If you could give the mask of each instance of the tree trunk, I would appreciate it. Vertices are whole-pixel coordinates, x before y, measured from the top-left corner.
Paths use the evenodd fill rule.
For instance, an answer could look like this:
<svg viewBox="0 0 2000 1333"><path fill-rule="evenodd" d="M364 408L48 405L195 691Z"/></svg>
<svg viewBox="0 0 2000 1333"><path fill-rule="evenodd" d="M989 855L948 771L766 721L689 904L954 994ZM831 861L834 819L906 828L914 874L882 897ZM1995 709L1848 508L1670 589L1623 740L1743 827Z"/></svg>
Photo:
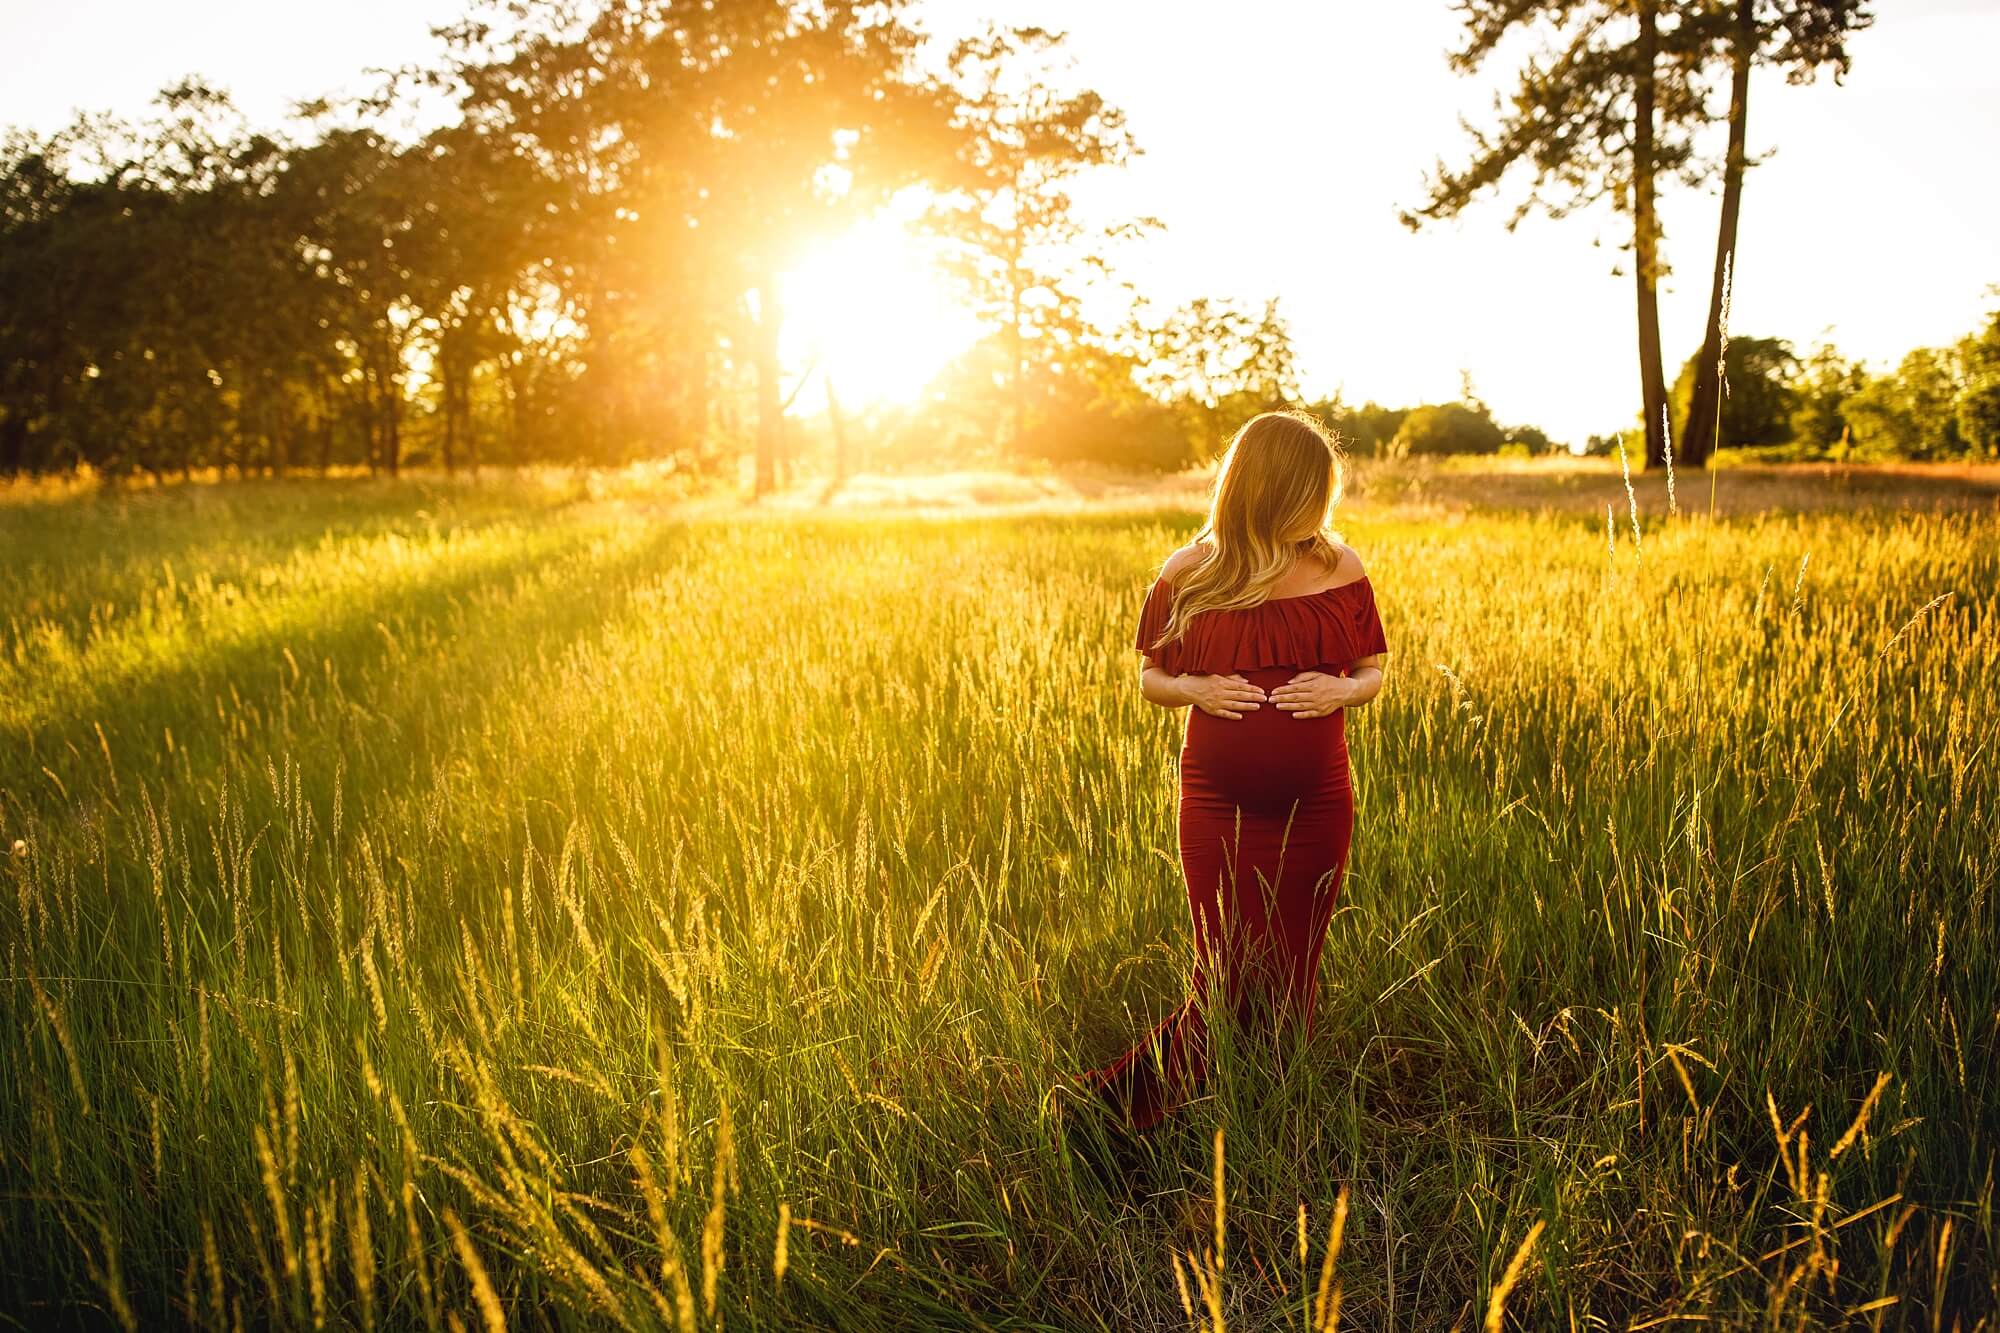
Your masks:
<svg viewBox="0 0 2000 1333"><path fill-rule="evenodd" d="M1755 0L1736 0L1728 146L1710 304L1687 419L1682 428L1680 457L1699 466L1705 465L1713 450L1720 445L1723 380L1721 361L1724 352L1722 319L1727 285L1733 282L1740 202L1746 156L1747 97L1756 44Z"/></svg>
<svg viewBox="0 0 2000 1333"><path fill-rule="evenodd" d="M392 381L384 396L383 403L383 435L386 470L391 478L398 477L400 468L400 407L399 396Z"/></svg>
<svg viewBox="0 0 2000 1333"><path fill-rule="evenodd" d="M846 427L846 421L839 402L834 382L830 374L824 374L824 383L827 411L835 442L835 482L836 487L847 480L850 470L849 436Z"/></svg>
<svg viewBox="0 0 2000 1333"><path fill-rule="evenodd" d="M0 475L11 477L19 476L25 470L27 447L27 420L16 408L9 408L0 420Z"/></svg>
<svg viewBox="0 0 2000 1333"><path fill-rule="evenodd" d="M506 439L508 456L514 465L519 466L523 458L524 429L521 404L524 393L522 378L524 372L520 352L517 350L506 354L503 375L507 412Z"/></svg>
<svg viewBox="0 0 2000 1333"><path fill-rule="evenodd" d="M320 375L316 377L319 410L315 425L319 448L318 471L323 478L330 471L331 457L336 427L335 418L335 400L326 375Z"/></svg>
<svg viewBox="0 0 2000 1333"><path fill-rule="evenodd" d="M383 373L381 387L381 408L383 420L383 442L385 467L389 476L394 479L400 475L401 435L401 368L400 345L392 337L385 339L383 347Z"/></svg>
<svg viewBox="0 0 2000 1333"><path fill-rule="evenodd" d="M1025 318L1023 276L1021 271L1018 230L1008 256L1008 278L1010 309L1008 329L1009 347L1010 431L1010 450L1018 456L1025 433L1025 385L1026 361L1024 323Z"/></svg>
<svg viewBox="0 0 2000 1333"><path fill-rule="evenodd" d="M452 357L444 353L442 337L439 358L441 402L444 420L443 424L442 459L447 476L455 475L456 464L458 376L454 370Z"/></svg>
<svg viewBox="0 0 2000 1333"><path fill-rule="evenodd" d="M1635 77L1635 127L1633 139L1633 189L1639 350L1647 465L1661 465L1666 461L1665 406L1667 401L1661 355L1657 294L1659 233L1654 201L1655 143L1655 85L1657 53L1657 0L1638 0L1639 33Z"/></svg>
<svg viewBox="0 0 2000 1333"><path fill-rule="evenodd" d="M468 468L474 483L479 480L480 457L478 431L474 427L471 414L472 388L472 368L468 367L463 387L465 435Z"/></svg>
<svg viewBox="0 0 2000 1333"><path fill-rule="evenodd" d="M291 465L292 443L297 421L284 399L282 384L276 381L268 369L261 373L264 401L266 405L273 476L285 477Z"/></svg>
<svg viewBox="0 0 2000 1333"><path fill-rule="evenodd" d="M364 433L363 442L368 470L371 476L380 472L383 461L383 426L378 375L374 361L364 360L359 396L358 416Z"/></svg>
<svg viewBox="0 0 2000 1333"><path fill-rule="evenodd" d="M691 395L687 410L688 420L691 424L693 453L704 472L712 466L712 440L710 431L711 375L711 362L707 352L704 348L696 353L694 372L689 382Z"/></svg>
<svg viewBox="0 0 2000 1333"><path fill-rule="evenodd" d="M781 314L777 302L775 281L768 275L759 283L754 355L757 381L756 392L758 409L754 496L760 498L775 490L782 428L781 415L779 336Z"/></svg>
<svg viewBox="0 0 2000 1333"><path fill-rule="evenodd" d="M184 404L184 395L183 402L174 414L177 426L174 435L175 458L179 469L184 479L190 479L194 457L193 432L186 419L188 414ZM217 471L220 476L221 469L219 465Z"/></svg>

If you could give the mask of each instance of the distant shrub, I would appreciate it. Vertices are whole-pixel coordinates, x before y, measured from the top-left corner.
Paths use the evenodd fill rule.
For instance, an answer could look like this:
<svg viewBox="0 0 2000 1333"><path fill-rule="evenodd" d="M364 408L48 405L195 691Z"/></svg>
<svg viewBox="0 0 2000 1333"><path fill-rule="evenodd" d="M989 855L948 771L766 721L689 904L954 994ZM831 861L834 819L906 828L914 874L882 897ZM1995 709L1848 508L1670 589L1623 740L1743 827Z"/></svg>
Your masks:
<svg viewBox="0 0 2000 1333"><path fill-rule="evenodd" d="M1749 446L1726 446L1713 452L1709 461L1711 467L1724 467L1752 464L1762 465L1803 463L1825 461L1829 456L1827 451L1800 440L1784 444Z"/></svg>
<svg viewBox="0 0 2000 1333"><path fill-rule="evenodd" d="M1968 449L1977 456L1985 458L2000 456L2000 370L1972 382L1960 397L1957 410L1957 421L1960 437Z"/></svg>
<svg viewBox="0 0 2000 1333"><path fill-rule="evenodd" d="M1727 393L1723 400L1720 433L1721 446L1759 446L1785 444L1795 438L1793 416L1800 404L1800 393L1792 386L1806 365L1783 339L1736 336L1730 339L1723 363ZM1670 393L1676 443L1682 449L1698 366L1698 356L1686 361Z"/></svg>
<svg viewBox="0 0 2000 1333"><path fill-rule="evenodd" d="M1392 452L1399 455L1420 454L1464 454L1497 452L1503 441L1503 433L1490 417L1461 402L1420 406L1410 411L1396 432Z"/></svg>
<svg viewBox="0 0 2000 1333"><path fill-rule="evenodd" d="M1965 452L1956 411L1958 370L1953 349L1917 348L1908 353L1893 372L1871 378L1842 405L1849 432L1844 456L1863 461L1896 458L1926 459L1952 457Z"/></svg>
<svg viewBox="0 0 2000 1333"><path fill-rule="evenodd" d="M1169 471L1187 466L1196 456L1184 416L1170 407L1145 400L1119 403L1101 399L1097 402L1064 404L1025 432L1016 451L1021 458L1100 463L1117 467Z"/></svg>
<svg viewBox="0 0 2000 1333"><path fill-rule="evenodd" d="M1395 437L1410 409L1385 407L1371 401L1358 408L1348 405L1336 395L1308 405L1308 409L1337 433L1351 457L1383 456L1392 452Z"/></svg>

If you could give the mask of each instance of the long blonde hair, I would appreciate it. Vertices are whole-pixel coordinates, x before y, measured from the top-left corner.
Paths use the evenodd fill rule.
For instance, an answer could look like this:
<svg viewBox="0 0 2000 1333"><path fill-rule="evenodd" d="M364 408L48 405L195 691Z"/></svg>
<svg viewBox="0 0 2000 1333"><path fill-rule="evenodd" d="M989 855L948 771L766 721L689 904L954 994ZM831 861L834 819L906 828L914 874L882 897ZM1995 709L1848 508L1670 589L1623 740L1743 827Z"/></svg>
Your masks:
<svg viewBox="0 0 2000 1333"><path fill-rule="evenodd" d="M1182 635L1195 615L1205 611L1247 608L1261 603L1301 556L1315 555L1330 569L1339 564L1341 537L1329 524L1342 490L1345 456L1338 437L1313 416L1299 410L1263 412L1243 425L1231 440L1216 478L1208 520L1194 541L1206 547L1205 554L1177 577L1173 607L1156 648Z"/></svg>

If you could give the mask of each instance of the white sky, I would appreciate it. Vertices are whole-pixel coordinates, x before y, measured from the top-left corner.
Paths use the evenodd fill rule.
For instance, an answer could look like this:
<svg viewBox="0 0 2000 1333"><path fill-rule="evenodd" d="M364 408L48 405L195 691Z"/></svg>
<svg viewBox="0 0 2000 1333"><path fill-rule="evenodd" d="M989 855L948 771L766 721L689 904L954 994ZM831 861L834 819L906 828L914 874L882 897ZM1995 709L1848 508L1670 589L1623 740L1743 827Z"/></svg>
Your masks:
<svg viewBox="0 0 2000 1333"><path fill-rule="evenodd" d="M1509 204L1491 200L1455 222L1412 236L1394 212L1421 199L1423 171L1437 159L1463 160L1462 114L1486 123L1493 83L1454 77L1444 62L1458 29L1447 0L1234 0L1226 8L1189 0L924 0L933 30L957 30L987 18L1066 29L1077 78L1124 108L1145 156L1079 196L1104 217L1158 215L1169 229L1123 254L1120 271L1159 298L1279 296L1296 334L1309 390L1400 404L1456 397L1463 368L1503 422L1533 422L1568 440L1637 420L1631 279L1612 275L1627 227L1606 213L1504 228ZM2000 274L2000 175L1990 168L2000 129L2000 0L1878 0L1876 27L1856 38L1847 86L1794 87L1761 70L1751 92L1751 150L1780 149L1746 184L1732 325L1738 333L1789 337L1803 350L1829 330L1842 349L1883 365L1914 345L1947 342L1974 327ZM230 90L256 123L276 122L291 98L366 85L364 70L423 58L430 26L459 16L461 0L128 0L0 0L0 123L54 129L77 107L135 112L161 84L195 71ZM1670 264L1661 310L1670 379L1699 338L1714 243L1714 197L1670 186L1662 205Z"/></svg>

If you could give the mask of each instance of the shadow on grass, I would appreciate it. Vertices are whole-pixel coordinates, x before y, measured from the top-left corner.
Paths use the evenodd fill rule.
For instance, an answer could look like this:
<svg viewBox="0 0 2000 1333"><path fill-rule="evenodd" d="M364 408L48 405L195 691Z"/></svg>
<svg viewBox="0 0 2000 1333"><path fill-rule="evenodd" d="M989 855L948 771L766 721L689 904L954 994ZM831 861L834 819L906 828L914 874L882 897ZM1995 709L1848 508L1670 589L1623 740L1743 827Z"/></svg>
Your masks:
<svg viewBox="0 0 2000 1333"><path fill-rule="evenodd" d="M204 772L249 731L265 730L294 750L318 741L332 752L355 739L339 726L322 736L300 735L290 727L292 703L314 710L348 698L392 705L376 714L384 731L406 731L420 709L437 707L444 694L399 689L390 678L407 670L407 645L438 645L443 650L425 665L431 675L495 676L496 661L529 659L583 632L610 613L607 599L587 593L657 564L681 539L678 525L654 525L612 552L591 549L610 530L581 524L548 540L526 541L495 559L437 563L437 567L376 596L343 600L334 615L307 622L291 618L155 659L149 670L99 677L35 721L0 726L0 792L27 806L43 806L60 793L74 800L98 784L115 788L104 751L111 750L111 770L146 777L165 775L169 732L174 753L195 771ZM516 592L472 634L448 637L450 621L489 588ZM574 576L523 591L517 586L537 569L578 560ZM479 707L479 691L468 689L445 701L450 712Z"/></svg>
<svg viewBox="0 0 2000 1333"><path fill-rule="evenodd" d="M368 541L392 535L430 535L442 531L474 532L508 521L530 521L558 515L574 501L555 492L531 495L513 487L488 491L423 485L388 486L361 479L332 479L313 483L239 483L227 487L195 485L152 491L98 491L0 505L0 589L17 637L26 623L46 619L74 638L83 635L102 604L127 607L169 575L186 584L204 575L226 580L286 560L328 541ZM9 636L0 626L0 648Z"/></svg>

